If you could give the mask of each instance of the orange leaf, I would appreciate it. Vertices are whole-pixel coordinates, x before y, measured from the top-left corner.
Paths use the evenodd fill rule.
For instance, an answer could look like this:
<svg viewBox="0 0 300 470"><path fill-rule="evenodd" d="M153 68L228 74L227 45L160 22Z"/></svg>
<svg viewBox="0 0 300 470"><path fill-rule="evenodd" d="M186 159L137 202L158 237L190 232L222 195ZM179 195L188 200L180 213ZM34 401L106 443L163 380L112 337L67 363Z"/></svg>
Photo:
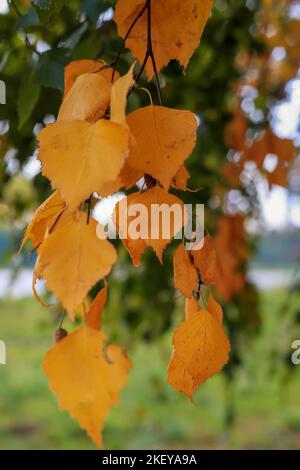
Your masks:
<svg viewBox="0 0 300 470"><path fill-rule="evenodd" d="M130 144L130 149L128 162L131 167L151 175L153 178L158 179L167 190L171 181L177 173L183 163L188 157L194 148L196 140L196 136L197 122L194 114L189 111L177 110L161 106L149 106L138 109L127 116L128 125L134 138Z"/></svg>
<svg viewBox="0 0 300 470"><path fill-rule="evenodd" d="M183 203L180 199L168 193L158 185L142 193L134 193L120 201L117 205L114 215L115 223L124 244L133 260L135 266L139 266L141 256L148 246L152 247L161 263L162 261L162 255L166 246L179 231L185 223L185 212ZM129 214L133 210L133 215Z"/></svg>
<svg viewBox="0 0 300 470"><path fill-rule="evenodd" d="M101 318L103 310L107 300L107 285L106 283L105 287L100 290L95 298L92 303L86 315L86 324L91 328L98 330L101 328Z"/></svg>
<svg viewBox="0 0 300 470"><path fill-rule="evenodd" d="M43 168L43 174L50 179L53 187L59 189L62 196L71 208L75 208L94 191L98 190L103 185L116 179L122 167L128 152L128 130L121 125L102 119L93 124L83 121L62 121L49 125L41 131L38 137L40 146L39 155Z"/></svg>
<svg viewBox="0 0 300 470"><path fill-rule="evenodd" d="M200 308L198 303L195 298L191 297L193 298L186 298L185 301L185 320L187 320L193 316L198 313Z"/></svg>
<svg viewBox="0 0 300 470"><path fill-rule="evenodd" d="M221 306L214 298L210 293L208 300L206 308L207 311L213 315L220 324L221 325L222 325L223 317L223 311Z"/></svg>
<svg viewBox="0 0 300 470"><path fill-rule="evenodd" d="M206 310L199 310L198 313L193 315L176 328L172 341L174 348L173 354L168 369L168 382L177 390L191 398L199 385L220 371L227 362L230 349L230 345L227 337L222 327L213 315Z"/></svg>
<svg viewBox="0 0 300 470"><path fill-rule="evenodd" d="M225 142L227 146L232 148L237 151L242 151L245 149L246 141L247 124L245 116L239 105L235 110L233 118L225 128Z"/></svg>
<svg viewBox="0 0 300 470"><path fill-rule="evenodd" d="M63 101L58 114L57 121L85 120L90 122L94 122L102 116L109 105L110 99L111 83L106 80L103 76L93 73L85 73L78 77Z"/></svg>
<svg viewBox="0 0 300 470"><path fill-rule="evenodd" d="M177 289L186 297L192 297L193 291L196 287L198 277L194 267L190 260L189 255L185 249L184 245L182 243L175 251L173 260L174 266L174 284Z"/></svg>
<svg viewBox="0 0 300 470"><path fill-rule="evenodd" d="M152 34L152 44L158 70L169 63L170 59L177 59L185 68L198 45L205 25L212 10L213 0L186 0L180 2L176 0L161 1L157 0L151 2ZM117 24L119 35L124 37L130 26L137 15L144 8L145 0L119 0L116 7L115 14L115 20ZM142 63L145 56L147 44L147 18L146 11L136 24L132 33L129 37L126 42L127 47L131 49L133 55ZM146 67L147 74L150 80L153 74L152 64L149 60Z"/></svg>
<svg viewBox="0 0 300 470"><path fill-rule="evenodd" d="M280 163L289 163L293 160L295 153L295 149L292 141L288 139L281 139L275 135L271 129L267 129L253 144L247 151L245 154L245 160L252 160L256 162L260 169L263 165L264 161L267 154L273 154L277 156Z"/></svg>
<svg viewBox="0 0 300 470"><path fill-rule="evenodd" d="M232 216L224 216L219 220L218 227L218 232L216 238L216 244L218 252L222 254L221 259L223 275L222 280L216 287L218 294L224 299L228 301L230 300L245 287L245 275L244 268L245 262L249 259L250 253L247 244L247 239L244 224L244 217L237 215Z"/></svg>
<svg viewBox="0 0 300 470"><path fill-rule="evenodd" d="M97 223L91 218L88 225L86 213L78 213L70 220L47 237L42 244L39 253L40 275L42 275L46 282L48 290L53 291L66 309L71 319L74 319L74 312L77 306L82 303L88 292L93 285L108 274L116 260L116 252L113 246L109 241L97 238L96 233Z"/></svg>
<svg viewBox="0 0 300 470"><path fill-rule="evenodd" d="M192 257L194 261L194 265L198 268L201 276L205 284L208 285L213 284L219 282L223 275L221 266L217 251L215 245L214 241L210 235L206 235L204 239L204 244L202 248L198 250L193 250L190 252Z"/></svg>
<svg viewBox="0 0 300 470"><path fill-rule="evenodd" d="M187 189L187 182L190 177L190 175L188 171L184 165L181 165L173 178L171 186L183 191Z"/></svg>
<svg viewBox="0 0 300 470"><path fill-rule="evenodd" d="M43 371L47 375L50 389L58 396L60 408L68 411L73 418L79 421L80 425L87 433L91 439L100 449L103 445L101 434L104 425L104 421L111 407L118 403L120 394L127 382L128 372L132 365L131 361L118 345L110 344L104 353L106 334L83 325L65 337L48 351L43 362Z"/></svg>

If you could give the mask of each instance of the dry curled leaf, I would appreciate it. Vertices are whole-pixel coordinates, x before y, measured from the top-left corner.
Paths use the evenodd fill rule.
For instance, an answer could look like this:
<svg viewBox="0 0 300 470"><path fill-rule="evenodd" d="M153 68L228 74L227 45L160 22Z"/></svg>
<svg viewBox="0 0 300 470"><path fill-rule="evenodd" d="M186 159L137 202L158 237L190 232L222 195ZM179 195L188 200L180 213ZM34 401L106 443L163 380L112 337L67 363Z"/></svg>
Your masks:
<svg viewBox="0 0 300 470"><path fill-rule="evenodd" d="M152 34L152 43L158 71L173 59L177 59L185 68L198 45L204 28L212 9L213 0L187 0L183 1L173 0L164 1L154 0L151 4ZM115 18L120 36L124 37L130 26L135 18L143 8L145 4L145 0L119 0L116 7ZM131 49L133 56L142 63L145 56L147 44L147 17L145 11L126 41L126 45ZM152 64L149 60L146 66L147 75L150 79L153 74Z"/></svg>
<svg viewBox="0 0 300 470"><path fill-rule="evenodd" d="M180 199L168 193L157 185L152 188L144 192L138 193L134 193L123 199L117 204L114 216L117 229L124 245L132 258L134 266L139 266L142 254L148 246L152 247L161 263L162 261L162 255L166 246L171 240L182 228L186 220L186 215L183 203Z"/></svg>
<svg viewBox="0 0 300 470"><path fill-rule="evenodd" d="M194 114L189 111L173 109L161 106L151 106L153 105L138 109L127 116L127 121L134 139L130 140L130 149L128 162L131 167L150 175L154 178L159 180L167 190L183 163L188 157L194 148L196 140L197 121Z"/></svg>
<svg viewBox="0 0 300 470"><path fill-rule="evenodd" d="M87 225L87 217L85 213L79 213L47 237L42 244L39 251L39 268L38 277L43 277L46 282L47 290L52 291L61 302L66 309L71 319L74 319L74 312L77 306L82 303L91 287L98 281L106 276L110 271L116 260L116 252L112 244L106 240L97 238L96 233L97 224L92 218Z"/></svg>
<svg viewBox="0 0 300 470"><path fill-rule="evenodd" d="M134 85L135 81L133 75L135 63L130 68L127 74L126 74L116 81L112 87L111 92L110 113L110 117L111 121L122 125L127 126L126 117L126 113L127 95L130 89Z"/></svg>
<svg viewBox="0 0 300 470"><path fill-rule="evenodd" d="M107 283L98 293L94 300L93 301L86 315L86 324L91 328L98 330L101 328L101 318L103 310L107 300Z"/></svg>
<svg viewBox="0 0 300 470"><path fill-rule="evenodd" d="M65 203L62 199L58 191L55 191L41 204L35 212L30 223L27 228L24 235L19 251L20 252L23 248L27 240L31 239L33 243L33 247L36 248L41 244L45 237L46 231L51 229L60 215L64 211Z"/></svg>
<svg viewBox="0 0 300 470"><path fill-rule="evenodd" d="M120 394L127 382L128 373L131 366L131 360L127 357L119 346L112 344L105 349L105 343L106 335L102 332L86 326L81 326L60 341L48 351L43 362L43 371L47 375L50 388L57 396L61 409L68 411L73 418L79 421L80 425L87 433L91 439L100 449L103 445L101 434L105 419L111 407L118 403Z"/></svg>
<svg viewBox="0 0 300 470"><path fill-rule="evenodd" d="M192 297L194 289L195 289L197 284L198 278L196 271L191 261L188 253L182 243L176 250L174 254L173 262L174 268L174 284L177 289L186 297Z"/></svg>
<svg viewBox="0 0 300 470"><path fill-rule="evenodd" d="M206 310L199 310L179 325L176 329L174 334L172 343L174 348L168 370L168 382L177 390L191 398L199 385L220 371L227 362L230 349L230 343L222 327L219 322L211 313Z"/></svg>

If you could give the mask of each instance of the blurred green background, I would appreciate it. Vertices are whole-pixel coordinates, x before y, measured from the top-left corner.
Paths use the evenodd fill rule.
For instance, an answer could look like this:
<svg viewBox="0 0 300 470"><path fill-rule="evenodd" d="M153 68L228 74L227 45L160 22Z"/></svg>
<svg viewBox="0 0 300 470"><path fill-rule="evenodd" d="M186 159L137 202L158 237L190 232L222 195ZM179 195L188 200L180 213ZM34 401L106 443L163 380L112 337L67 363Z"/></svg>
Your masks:
<svg viewBox="0 0 300 470"><path fill-rule="evenodd" d="M236 371L233 379L228 381L223 374L219 374L201 386L195 396L195 404L173 390L166 382L166 370L171 350L171 331L166 332L160 339L150 343L139 342L133 346L130 352L134 365L131 371L128 385L122 393L120 404L112 410L106 422L104 440L106 449L265 449L299 449L300 435L300 366L291 366L291 342L297 335L295 328L295 311L300 318L300 293L288 294L285 288L261 292L259 304L263 319L261 332L244 346L242 365ZM51 337L56 324L32 298L15 301L10 299L1 300L0 332L7 345L7 366L1 366L0 397L0 437L1 449L93 449L92 445L85 434L67 414L58 411L56 399L48 389L46 379L41 370L41 362L46 351L52 344ZM180 320L182 306L180 302L173 322ZM300 338L300 322L297 333Z"/></svg>
<svg viewBox="0 0 300 470"><path fill-rule="evenodd" d="M133 268L123 248L118 245L119 259L109 280L109 299L104 318L104 328L110 339L127 348L134 364L127 388L123 391L120 404L109 413L104 432L105 447L115 449L246 448L300 448L300 367L291 364L292 342L300 337L300 166L298 153L288 169L288 179L268 187L267 180L272 172L269 167L251 167L233 183L224 170L224 164L238 162L238 149L232 142L240 138L238 125L229 143L227 128L240 108L244 113L248 138L270 127L279 137L291 139L299 147L300 85L299 75L300 43L300 2L289 0L216 0L200 45L184 76L177 62L173 62L160 73L164 105L189 109L199 116L198 144L187 164L191 177L189 186L200 191L181 195L186 203L205 203L206 226L215 237L220 237L219 221L226 219L233 228L237 219L242 222L239 233L222 249L238 261L237 272L226 271L226 295L218 297L224 307L225 327L231 339L232 349L230 360L224 371L201 386L196 395L194 404L166 384L166 372L171 350L172 333L183 317L183 300L173 288L172 256L174 245L165 250L163 269L150 251L144 255L142 268ZM0 449L94 449L79 425L58 410L55 396L48 390L46 378L41 371L42 358L53 343L53 334L59 323L60 306L53 313L41 307L30 292L34 255L17 254L22 234L35 209L51 192L49 183L41 174L36 152L36 135L43 126L54 121L62 98L64 66L73 60L101 58L111 63L121 43L113 19L114 0L23 0L11 2L0 0L0 79L6 83L6 104L0 104L0 339L6 342L8 364L0 366ZM128 110L148 104L146 93L138 91L130 96ZM125 50L118 65L120 72L125 74L132 60L129 50ZM155 86L143 77L143 85L149 88L156 103ZM101 216L103 206L97 206L93 216ZM65 320L64 326L70 331L74 326Z"/></svg>

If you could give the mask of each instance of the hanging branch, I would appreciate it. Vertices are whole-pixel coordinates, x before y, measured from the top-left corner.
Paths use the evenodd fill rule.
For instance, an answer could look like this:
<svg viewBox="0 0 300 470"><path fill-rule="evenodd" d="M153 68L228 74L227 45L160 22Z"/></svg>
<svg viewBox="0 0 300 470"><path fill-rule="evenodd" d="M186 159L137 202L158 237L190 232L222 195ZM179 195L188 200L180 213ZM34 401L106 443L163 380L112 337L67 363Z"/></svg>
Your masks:
<svg viewBox="0 0 300 470"><path fill-rule="evenodd" d="M152 31L151 10L151 0L146 0L147 20L147 45L145 57L141 67L135 81L137 86L143 73L147 63L149 59L151 60L155 77L157 92L160 105L163 104L162 100L162 96L157 67L153 50L152 41ZM128 95L132 92L132 88Z"/></svg>
<svg viewBox="0 0 300 470"><path fill-rule="evenodd" d="M125 48L126 42L131 32L138 21L143 15L146 10L147 6L147 1L146 1L142 9L135 18L129 28L126 34L123 39L121 46L117 53L113 62L111 65L113 65L113 70L112 77L111 81L113 82L116 70L117 65L121 54L124 48Z"/></svg>
<svg viewBox="0 0 300 470"><path fill-rule="evenodd" d="M115 74L118 61L122 52L125 47L126 42L136 24L143 15L146 10L147 13L147 43L145 56L142 64L137 76L135 80L135 86L138 85L147 63L150 58L152 64L155 77L157 92L160 105L162 105L162 96L158 73L152 43L152 32L151 9L151 0L146 0L146 1L143 7L131 24L122 42L122 44L116 55L115 60L109 65L113 66L112 80L113 82ZM135 87L134 87L129 91L128 96L131 94Z"/></svg>
<svg viewBox="0 0 300 470"><path fill-rule="evenodd" d="M162 105L162 96L161 91L158 74L155 58L153 51L152 42L152 32L151 11L151 0L147 0L147 47L146 56L150 57L152 63L153 69L155 76L156 83L158 95L160 105Z"/></svg>

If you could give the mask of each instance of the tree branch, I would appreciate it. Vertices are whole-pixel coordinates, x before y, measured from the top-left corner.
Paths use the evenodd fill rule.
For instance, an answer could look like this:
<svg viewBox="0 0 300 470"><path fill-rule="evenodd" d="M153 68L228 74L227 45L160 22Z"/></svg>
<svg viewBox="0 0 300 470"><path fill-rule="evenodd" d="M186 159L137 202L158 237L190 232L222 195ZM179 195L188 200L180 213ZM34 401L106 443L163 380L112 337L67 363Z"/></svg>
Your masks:
<svg viewBox="0 0 300 470"><path fill-rule="evenodd" d="M135 18L129 28L126 34L123 39L122 44L116 55L116 56L113 62L113 70L112 77L111 81L113 82L115 74L118 61L123 50L125 48L126 42L131 32L138 21L143 15L146 10L147 6L147 1L146 1L142 9Z"/></svg>

